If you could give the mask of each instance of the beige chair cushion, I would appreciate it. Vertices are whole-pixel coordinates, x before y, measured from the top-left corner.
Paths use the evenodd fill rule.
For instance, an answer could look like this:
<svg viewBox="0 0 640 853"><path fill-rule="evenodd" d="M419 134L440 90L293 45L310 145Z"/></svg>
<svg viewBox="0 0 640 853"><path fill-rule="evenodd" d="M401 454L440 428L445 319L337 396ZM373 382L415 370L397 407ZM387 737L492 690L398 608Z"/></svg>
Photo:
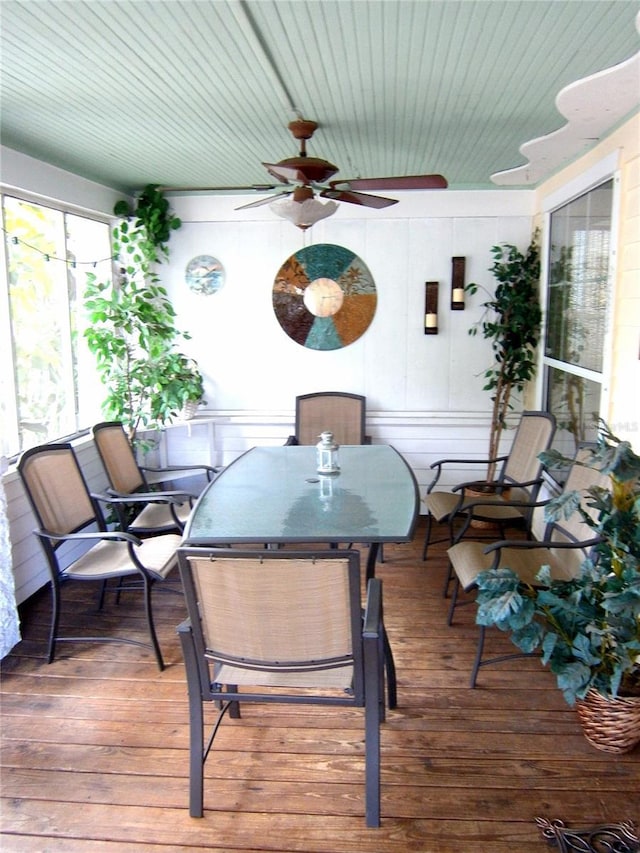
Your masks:
<svg viewBox="0 0 640 853"><path fill-rule="evenodd" d="M482 505L474 508L474 517L498 521L505 521L516 520L522 517L522 511L516 507L505 506L501 495L482 495ZM424 501L429 512L437 522L441 522L449 516L456 509L461 493L451 493L435 491L426 495ZM528 496L524 489L511 489L509 493L509 500L528 500ZM461 511L462 511L468 502L478 501L480 496L467 493Z"/></svg>
<svg viewBox="0 0 640 853"><path fill-rule="evenodd" d="M325 689L347 690L352 686L354 669L352 665L332 669L288 673L280 671L276 672L269 671L259 672L255 670L246 670L228 665L224 665L216 670L216 677L222 683L248 687L252 686L257 687Z"/></svg>
<svg viewBox="0 0 640 853"><path fill-rule="evenodd" d="M101 540L86 553L78 559L63 573L69 577L78 579L101 578L109 575L116 577L127 573L134 574L139 573L131 560L126 542ZM177 564L176 550L181 542L181 537L173 533L144 540L141 545L136 547L136 554L144 566L150 571L165 579Z"/></svg>
<svg viewBox="0 0 640 853"><path fill-rule="evenodd" d="M567 580L573 578L586 555L581 549L554 549L539 548L531 549L505 548L501 550L500 568L511 568L525 583L536 585L536 576L542 565L550 565L552 579ZM448 555L456 575L463 589L467 591L473 588L480 573L492 567L496 553L484 554L486 543L469 540L463 540L447 550Z"/></svg>
<svg viewBox="0 0 640 853"><path fill-rule="evenodd" d="M173 527L175 523L168 504L160 503L149 503L135 519L128 528L133 532L139 529L148 529L169 527ZM177 516L183 524L186 524L191 511L190 503L186 502L175 506Z"/></svg>

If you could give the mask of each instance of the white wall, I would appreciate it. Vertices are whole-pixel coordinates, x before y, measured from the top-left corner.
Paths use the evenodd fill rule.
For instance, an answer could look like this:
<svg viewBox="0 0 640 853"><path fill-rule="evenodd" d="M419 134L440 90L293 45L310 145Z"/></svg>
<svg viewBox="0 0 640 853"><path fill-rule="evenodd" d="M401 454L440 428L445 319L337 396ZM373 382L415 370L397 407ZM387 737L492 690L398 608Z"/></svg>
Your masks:
<svg viewBox="0 0 640 853"><path fill-rule="evenodd" d="M469 299L465 312L449 311L452 255L467 257L467 279L492 285L490 247L499 242L514 242L524 248L530 239L533 193L497 191L470 193L405 193L399 204L380 212L342 205L336 216L318 223L306 234L263 207L243 213L252 220L239 223L233 209L247 198L173 197L172 206L184 225L172 236L170 261L160 272L178 313L178 324L194 336L183 348L199 361L205 376L209 408L228 411L258 410L291 412L296 394L322 389L347 390L365 394L371 412L487 412L489 395L482 391L482 370L491 364L487 344L480 338L468 337L467 330L480 313L481 293ZM295 343L283 332L272 310L272 288L277 270L292 253L310 243L334 243L352 250L368 265L377 287L378 303L374 320L364 335L352 344L336 351L313 351ZM226 286L208 297L190 292L183 275L188 261L197 254L212 254L226 267ZM439 335L424 336L424 281L440 280Z"/></svg>

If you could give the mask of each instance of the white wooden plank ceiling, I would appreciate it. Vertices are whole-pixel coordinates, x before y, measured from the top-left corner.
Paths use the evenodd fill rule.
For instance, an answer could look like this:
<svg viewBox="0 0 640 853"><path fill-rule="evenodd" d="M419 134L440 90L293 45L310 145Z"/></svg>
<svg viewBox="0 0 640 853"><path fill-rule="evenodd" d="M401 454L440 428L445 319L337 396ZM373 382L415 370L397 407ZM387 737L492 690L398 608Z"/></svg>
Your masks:
<svg viewBox="0 0 640 853"><path fill-rule="evenodd" d="M241 187L272 182L261 164L296 155L297 146L285 126L298 115L320 123L307 152L340 165L339 178L442 173L454 189L495 187L490 175L527 163L519 149L525 142L560 129L566 122L554 103L559 92L573 82L627 60L638 52L637 2L556 0L191 0L4 0L0 3L2 144L113 187L131 191L151 182L167 186ZM620 119L616 114L603 132ZM630 102L637 109L638 92Z"/></svg>

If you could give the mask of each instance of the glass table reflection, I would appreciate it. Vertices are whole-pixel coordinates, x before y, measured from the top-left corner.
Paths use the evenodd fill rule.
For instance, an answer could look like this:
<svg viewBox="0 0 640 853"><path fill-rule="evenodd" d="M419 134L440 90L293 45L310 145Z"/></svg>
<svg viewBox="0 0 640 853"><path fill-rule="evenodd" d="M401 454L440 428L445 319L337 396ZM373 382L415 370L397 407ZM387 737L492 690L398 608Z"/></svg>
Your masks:
<svg viewBox="0 0 640 853"><path fill-rule="evenodd" d="M418 516L419 500L418 487L413 473L401 455L389 445L361 445L340 447L340 473L326 476L316 473L316 452L314 447L298 446L256 447L246 452L227 467L204 491L194 508L184 534L184 543L192 546L245 543L287 544L304 543L368 543L367 578L373 577L379 543L411 541Z"/></svg>

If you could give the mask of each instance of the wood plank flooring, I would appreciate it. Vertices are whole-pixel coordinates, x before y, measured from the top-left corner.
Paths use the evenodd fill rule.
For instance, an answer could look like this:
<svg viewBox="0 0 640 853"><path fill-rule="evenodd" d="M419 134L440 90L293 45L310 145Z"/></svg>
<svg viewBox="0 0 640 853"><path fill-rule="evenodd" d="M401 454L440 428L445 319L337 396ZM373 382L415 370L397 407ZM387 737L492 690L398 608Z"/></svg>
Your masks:
<svg viewBox="0 0 640 853"><path fill-rule="evenodd" d="M446 569L445 545L433 546L428 562L421 562L423 525L410 545L385 545L385 561L376 572L383 579L386 622L398 669L399 708L389 713L382 732L382 828L364 827L363 732L360 710L245 706L241 721L225 720L206 767L204 819L188 817L188 719L184 672L175 628L185 614L180 596L155 594L155 612L167 669L159 673L149 650L119 644L61 645L55 664L47 665L43 657L49 612L48 594L38 595L23 613L23 640L2 664L2 850L8 853L27 851L174 853L206 849L235 853L302 851L306 853L526 853L548 849L535 822L535 817L559 818L574 827L632 819L640 824L640 750L618 757L595 751L582 736L575 713L565 705L552 677L536 659L517 660L482 670L476 690L467 687L476 642L475 606L459 608L454 626L446 627L447 603L440 594ZM96 599L81 584L62 619L98 633L106 629L146 635L141 610L131 598L96 613ZM489 631L490 650L511 650L509 640Z"/></svg>

